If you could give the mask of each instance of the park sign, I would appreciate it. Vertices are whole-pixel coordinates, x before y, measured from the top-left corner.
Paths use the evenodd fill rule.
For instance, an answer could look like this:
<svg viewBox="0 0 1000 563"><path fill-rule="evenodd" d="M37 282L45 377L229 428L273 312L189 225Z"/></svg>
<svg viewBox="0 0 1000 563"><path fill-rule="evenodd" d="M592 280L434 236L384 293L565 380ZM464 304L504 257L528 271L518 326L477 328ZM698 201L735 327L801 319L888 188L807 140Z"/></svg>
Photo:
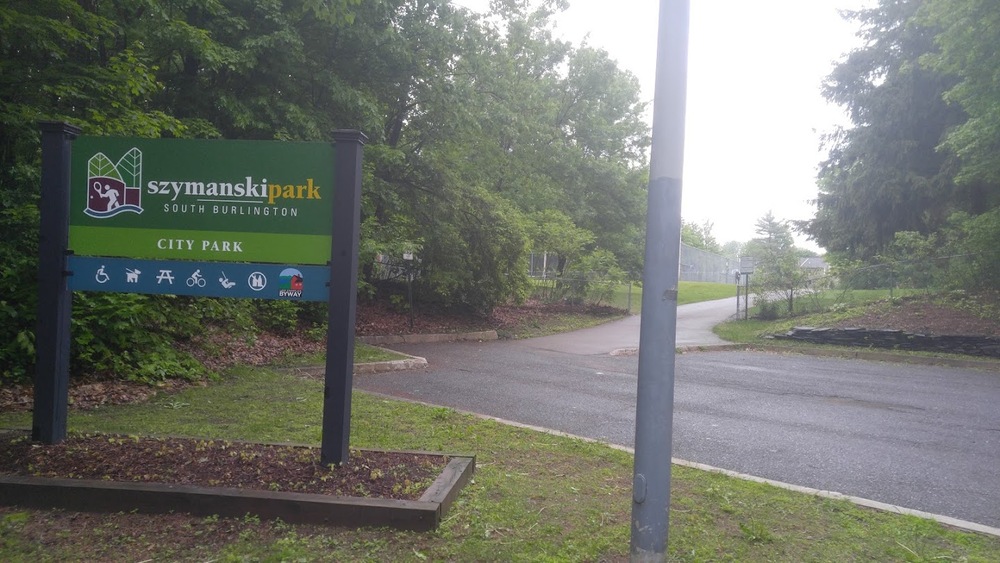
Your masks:
<svg viewBox="0 0 1000 563"><path fill-rule="evenodd" d="M260 141L224 141L81 137L79 128L64 122L41 122L41 180L37 317L35 344L36 368L32 439L53 445L66 438L72 301L73 290L176 295L318 301L327 302L327 341L321 450L321 464L343 463L348 459L352 384L363 146L367 137L357 130L332 130L332 144Z"/></svg>
<svg viewBox="0 0 1000 563"><path fill-rule="evenodd" d="M170 260L310 264L327 264L331 253L334 148L328 143L261 141L151 139L80 136L73 143L70 184L69 247L77 256L107 256Z"/></svg>

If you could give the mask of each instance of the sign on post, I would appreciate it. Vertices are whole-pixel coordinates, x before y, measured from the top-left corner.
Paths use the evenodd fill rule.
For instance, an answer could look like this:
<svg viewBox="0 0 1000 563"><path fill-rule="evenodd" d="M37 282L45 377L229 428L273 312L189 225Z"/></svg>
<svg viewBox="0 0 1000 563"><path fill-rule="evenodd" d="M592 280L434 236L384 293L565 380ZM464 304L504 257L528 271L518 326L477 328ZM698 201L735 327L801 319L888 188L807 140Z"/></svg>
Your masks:
<svg viewBox="0 0 1000 563"><path fill-rule="evenodd" d="M61 123L43 123L43 175L42 191L36 388L33 439L49 443L61 442L66 433L66 406L71 290L317 301L327 301L329 326L322 453L324 463L346 462L348 447L360 200L361 150L366 137L358 131L334 131L335 146L325 143L76 137L80 130Z"/></svg>

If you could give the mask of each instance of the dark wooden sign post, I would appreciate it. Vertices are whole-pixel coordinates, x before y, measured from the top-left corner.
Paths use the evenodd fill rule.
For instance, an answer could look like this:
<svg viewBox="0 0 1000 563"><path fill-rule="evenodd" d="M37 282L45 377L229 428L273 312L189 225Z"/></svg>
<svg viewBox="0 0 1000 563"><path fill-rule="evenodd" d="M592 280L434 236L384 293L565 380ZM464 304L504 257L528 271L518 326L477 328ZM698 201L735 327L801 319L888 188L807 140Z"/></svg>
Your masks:
<svg viewBox="0 0 1000 563"><path fill-rule="evenodd" d="M37 318L35 343L36 351L36 368L32 436L32 440L50 444L60 443L66 436L68 401L68 373L72 295L68 284L67 259L71 143L80 133L80 129L66 123L46 122L41 124L42 140L42 156Z"/></svg>

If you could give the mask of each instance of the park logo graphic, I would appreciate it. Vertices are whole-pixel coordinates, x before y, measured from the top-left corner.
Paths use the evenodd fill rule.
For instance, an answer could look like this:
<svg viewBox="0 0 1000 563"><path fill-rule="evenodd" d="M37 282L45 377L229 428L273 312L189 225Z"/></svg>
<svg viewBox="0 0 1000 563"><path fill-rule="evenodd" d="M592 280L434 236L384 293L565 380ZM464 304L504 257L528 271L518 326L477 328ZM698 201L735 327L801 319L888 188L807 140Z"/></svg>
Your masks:
<svg viewBox="0 0 1000 563"><path fill-rule="evenodd" d="M104 154L99 152L88 160L87 203L84 213L93 218L106 219L125 212L142 214L141 197L142 155L139 149L133 147L115 164Z"/></svg>
<svg viewBox="0 0 1000 563"><path fill-rule="evenodd" d="M279 274L279 297L290 297L301 298L304 286L302 273L298 270L294 268L286 268Z"/></svg>

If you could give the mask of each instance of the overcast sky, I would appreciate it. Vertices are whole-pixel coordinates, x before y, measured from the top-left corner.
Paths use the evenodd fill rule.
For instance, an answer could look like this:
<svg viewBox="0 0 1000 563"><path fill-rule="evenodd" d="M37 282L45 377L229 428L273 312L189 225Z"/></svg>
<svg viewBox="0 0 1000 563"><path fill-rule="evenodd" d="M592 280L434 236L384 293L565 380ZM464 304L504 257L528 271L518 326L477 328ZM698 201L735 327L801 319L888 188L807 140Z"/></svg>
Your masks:
<svg viewBox="0 0 1000 563"><path fill-rule="evenodd" d="M822 134L847 121L841 109L827 104L820 94L821 82L843 55L860 44L856 24L841 19L839 10L871 6L875 0L691 0L688 85L682 217L689 222L713 222L713 233L720 244L732 240L744 242L754 237L754 222L771 209L778 219L808 219L815 209L808 202L816 197L816 169L824 155L819 149ZM570 0L570 9L555 18L557 34L579 46L586 37L590 45L603 48L621 65L639 77L645 100L653 100L659 2L655 0ZM488 11L489 0L451 0L455 3L479 11ZM797 245L817 249L814 244L797 235Z"/></svg>

